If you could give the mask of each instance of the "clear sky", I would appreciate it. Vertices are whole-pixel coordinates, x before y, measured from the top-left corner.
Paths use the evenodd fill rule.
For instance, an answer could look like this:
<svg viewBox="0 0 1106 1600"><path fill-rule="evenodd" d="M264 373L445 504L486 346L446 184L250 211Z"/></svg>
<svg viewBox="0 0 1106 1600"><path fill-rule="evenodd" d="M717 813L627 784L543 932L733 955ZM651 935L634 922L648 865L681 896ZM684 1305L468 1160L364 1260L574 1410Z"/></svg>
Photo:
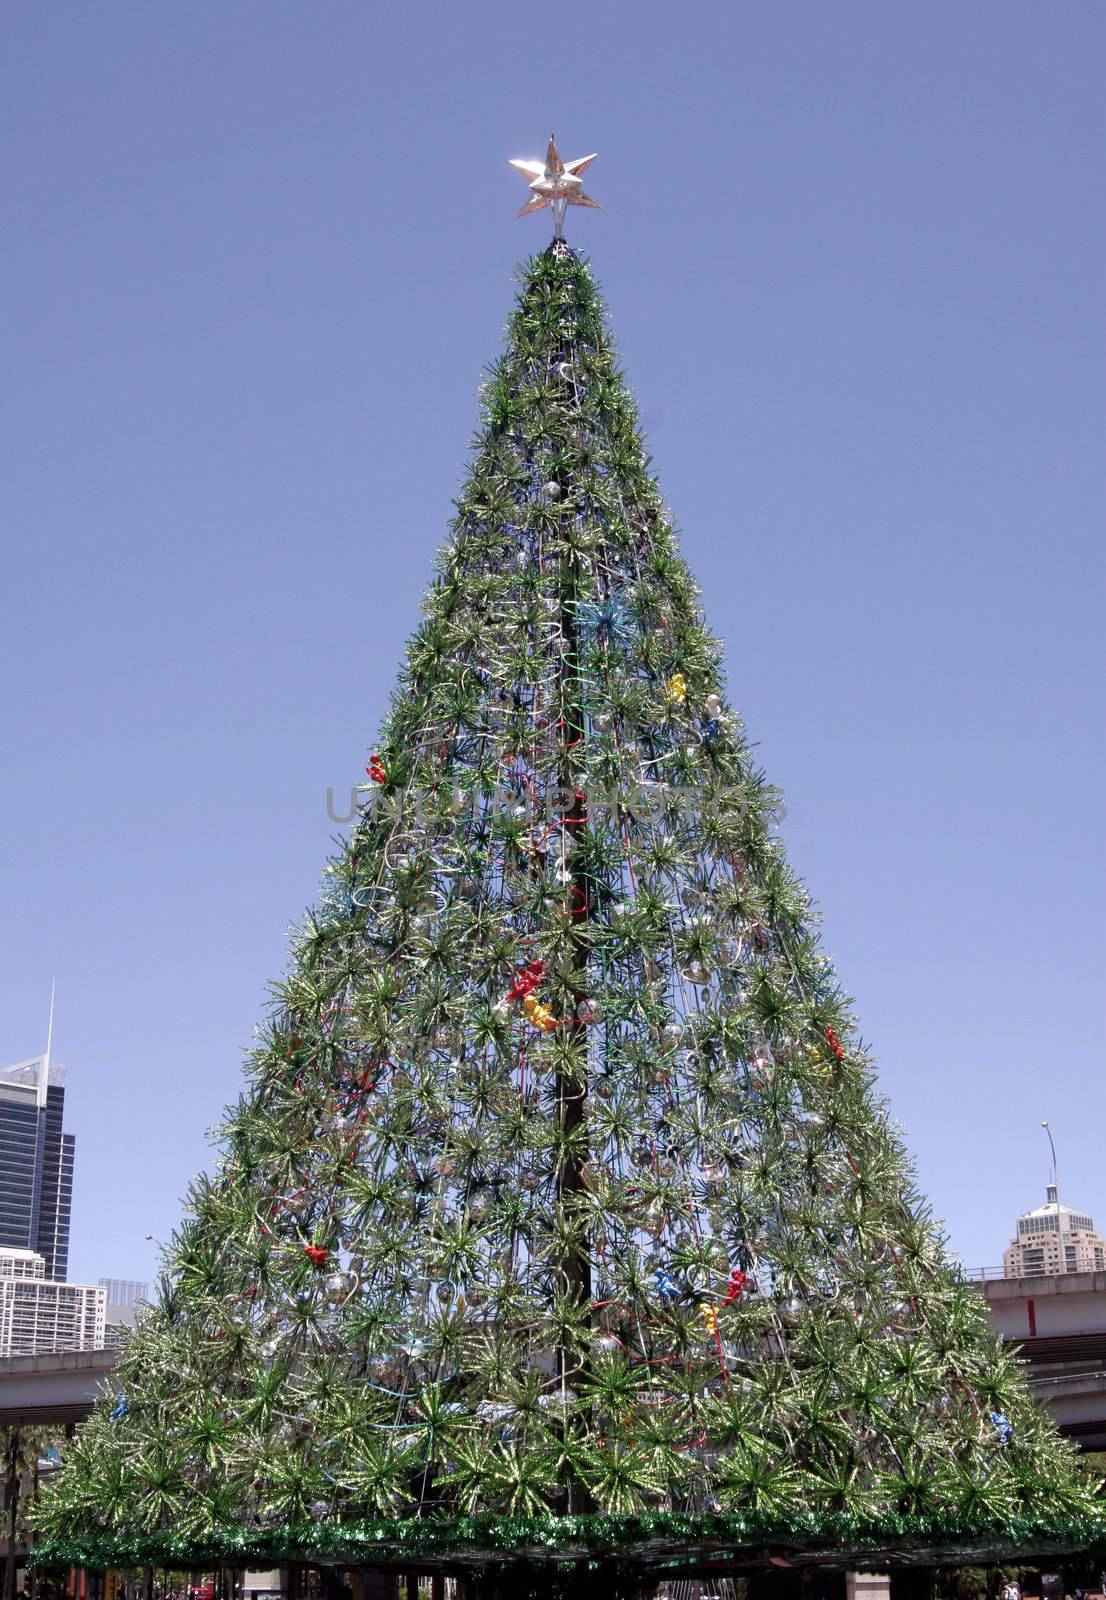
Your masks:
<svg viewBox="0 0 1106 1600"><path fill-rule="evenodd" d="M239 1087L240 1055L286 957L286 930L313 898L331 833L325 794L359 778L467 459L480 371L498 350L517 258L548 242L547 214L514 220L526 190L506 158L541 153L551 127L566 157L600 151L588 182L604 211L569 214L570 237L590 253L711 625L726 641L730 690L788 803L787 843L823 911L825 942L852 994L936 1209L969 1264L997 1263L1017 1212L1042 1200L1051 1116L1068 1196L1106 1221L1102 673L1106 192L1106 7L1016 0L538 5L212 0L10 4L0 53L3 635L0 1061L42 1048L51 976L58 977L56 1055L69 1067L67 1121L78 1138L72 1277L147 1276L219 1113Z"/></svg>

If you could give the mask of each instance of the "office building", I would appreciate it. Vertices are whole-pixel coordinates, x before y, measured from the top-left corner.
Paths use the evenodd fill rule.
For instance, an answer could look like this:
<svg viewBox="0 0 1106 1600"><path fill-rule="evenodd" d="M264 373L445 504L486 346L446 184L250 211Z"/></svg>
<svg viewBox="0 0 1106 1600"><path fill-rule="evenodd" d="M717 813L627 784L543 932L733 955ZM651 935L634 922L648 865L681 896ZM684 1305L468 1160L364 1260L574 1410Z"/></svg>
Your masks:
<svg viewBox="0 0 1106 1600"><path fill-rule="evenodd" d="M1092 1217L1059 1202L1057 1183L1047 1185L1045 1205L1019 1217L1016 1237L1004 1253L1003 1270L1005 1278L1051 1276L1071 1272L1103 1271L1106 1266L1106 1239L1095 1230Z"/></svg>
<svg viewBox="0 0 1106 1600"><path fill-rule="evenodd" d="M107 1306L112 1309L133 1308L149 1299L149 1285L145 1282L102 1277L98 1280L99 1286L105 1289Z"/></svg>
<svg viewBox="0 0 1106 1600"><path fill-rule="evenodd" d="M74 1138L63 1132L64 1070L50 1063L49 1047L43 1055L0 1070L0 1248L35 1251L44 1259L46 1276L52 1281L64 1281L67 1273L74 1158Z"/></svg>
<svg viewBox="0 0 1106 1600"><path fill-rule="evenodd" d="M119 1348L134 1328L138 1317L149 1298L149 1285L144 1282L101 1277L99 1284L106 1294L106 1318L105 1343L108 1348Z"/></svg>
<svg viewBox="0 0 1106 1600"><path fill-rule="evenodd" d="M106 1292L103 1288L49 1280L44 1257L36 1251L19 1248L0 1248L0 1357L104 1348Z"/></svg>

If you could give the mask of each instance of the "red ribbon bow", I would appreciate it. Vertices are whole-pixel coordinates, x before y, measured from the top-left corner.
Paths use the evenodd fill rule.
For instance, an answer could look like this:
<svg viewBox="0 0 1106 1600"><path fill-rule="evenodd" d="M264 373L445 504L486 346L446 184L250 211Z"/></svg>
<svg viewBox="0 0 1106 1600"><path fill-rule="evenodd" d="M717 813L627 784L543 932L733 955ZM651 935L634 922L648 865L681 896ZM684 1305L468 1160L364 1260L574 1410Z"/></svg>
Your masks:
<svg viewBox="0 0 1106 1600"><path fill-rule="evenodd" d="M328 1249L319 1246L305 1245L304 1252L314 1267L322 1267L329 1259L330 1253Z"/></svg>
<svg viewBox="0 0 1106 1600"><path fill-rule="evenodd" d="M513 1002L525 998L540 984L546 975L546 965L538 959L528 963L520 969L514 984L507 994L506 999Z"/></svg>
<svg viewBox="0 0 1106 1600"><path fill-rule="evenodd" d="M381 757L378 753L373 753L365 770L372 782L385 783L387 776L387 772Z"/></svg>
<svg viewBox="0 0 1106 1600"><path fill-rule="evenodd" d="M723 1305L729 1305L738 1301L743 1293L746 1281L746 1275L744 1271L735 1268L730 1272L727 1292L723 1301Z"/></svg>

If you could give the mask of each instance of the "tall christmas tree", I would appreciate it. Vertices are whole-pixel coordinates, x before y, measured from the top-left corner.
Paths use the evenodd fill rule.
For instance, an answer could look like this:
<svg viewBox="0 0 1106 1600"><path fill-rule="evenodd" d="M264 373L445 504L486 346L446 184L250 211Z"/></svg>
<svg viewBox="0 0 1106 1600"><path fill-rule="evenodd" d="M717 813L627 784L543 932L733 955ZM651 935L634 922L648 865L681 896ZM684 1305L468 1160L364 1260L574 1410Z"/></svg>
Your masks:
<svg viewBox="0 0 1106 1600"><path fill-rule="evenodd" d="M153 1308L119 1361L119 1389L79 1431L47 1502L41 1560L112 1564L299 1559L489 1571L514 1563L650 1573L724 1559L949 1559L966 1551L1057 1548L1096 1529L1090 1490L947 1254L881 1102L848 1005L816 940L811 906L776 833L778 798L752 760L646 456L589 267L560 237L564 204L592 204L552 143L526 210L553 203L558 237L526 265L505 355L486 384L484 428L348 839L332 860L222 1132L222 1163L194 1186Z"/></svg>

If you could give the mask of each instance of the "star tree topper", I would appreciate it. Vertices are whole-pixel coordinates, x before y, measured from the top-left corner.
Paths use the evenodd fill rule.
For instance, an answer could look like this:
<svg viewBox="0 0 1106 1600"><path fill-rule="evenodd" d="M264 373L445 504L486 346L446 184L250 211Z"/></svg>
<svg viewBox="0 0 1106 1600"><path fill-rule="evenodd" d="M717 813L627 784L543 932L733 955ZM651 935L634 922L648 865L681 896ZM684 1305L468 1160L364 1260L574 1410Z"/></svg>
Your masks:
<svg viewBox="0 0 1106 1600"><path fill-rule="evenodd" d="M516 214L520 217L549 205L554 212L555 224L555 238L562 239L564 214L567 205L579 205L599 209L598 203L583 193L580 175L596 157L595 153L565 163L556 148L555 137L551 135L544 163L530 160L514 159L509 163L530 180L531 200Z"/></svg>

